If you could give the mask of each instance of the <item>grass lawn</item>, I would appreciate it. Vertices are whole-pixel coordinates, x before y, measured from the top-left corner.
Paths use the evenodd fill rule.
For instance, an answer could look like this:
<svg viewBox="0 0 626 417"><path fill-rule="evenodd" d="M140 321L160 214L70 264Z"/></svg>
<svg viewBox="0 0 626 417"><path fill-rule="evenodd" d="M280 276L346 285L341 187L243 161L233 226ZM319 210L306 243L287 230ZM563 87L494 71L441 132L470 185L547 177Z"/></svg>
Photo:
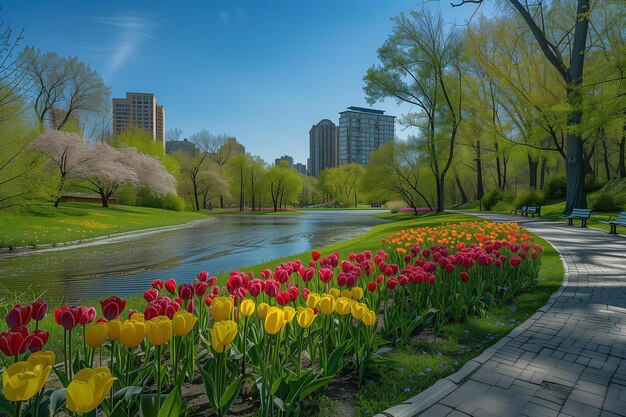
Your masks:
<svg viewBox="0 0 626 417"><path fill-rule="evenodd" d="M0 247L4 248L58 243L109 235L136 230L175 225L206 218L206 215L189 212L178 212L160 209L141 207L116 205L108 208L103 208L96 204L67 203L55 208L50 205L37 205L17 211L0 211Z"/></svg>

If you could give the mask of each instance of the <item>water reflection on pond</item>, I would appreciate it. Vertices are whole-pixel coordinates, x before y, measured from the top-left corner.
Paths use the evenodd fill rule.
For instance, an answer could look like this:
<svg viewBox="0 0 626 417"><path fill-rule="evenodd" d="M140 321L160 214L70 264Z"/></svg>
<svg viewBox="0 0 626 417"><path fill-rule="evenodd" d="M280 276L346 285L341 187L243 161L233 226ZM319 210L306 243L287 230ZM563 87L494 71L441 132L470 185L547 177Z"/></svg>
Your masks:
<svg viewBox="0 0 626 417"><path fill-rule="evenodd" d="M192 281L198 271L207 270L213 274L228 271L317 248L358 236L382 221L371 216L378 211L332 211L306 212L300 215L228 215L196 223L192 226L104 244L62 250L44 251L13 256L0 257L0 285L10 290L22 291L29 288L38 295L45 291L45 298L52 299L63 298L68 302L114 293L121 295L142 293L154 278L166 279L172 277L182 282Z"/></svg>

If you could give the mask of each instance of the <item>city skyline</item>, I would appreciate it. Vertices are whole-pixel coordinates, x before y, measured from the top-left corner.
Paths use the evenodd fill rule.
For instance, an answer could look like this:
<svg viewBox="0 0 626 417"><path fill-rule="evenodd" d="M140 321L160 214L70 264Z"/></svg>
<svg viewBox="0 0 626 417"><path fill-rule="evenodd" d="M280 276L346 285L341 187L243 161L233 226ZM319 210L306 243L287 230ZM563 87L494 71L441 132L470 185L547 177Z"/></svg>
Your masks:
<svg viewBox="0 0 626 417"><path fill-rule="evenodd" d="M335 120L338 111L349 106L366 107L362 78L369 67L377 63L377 50L389 35L393 26L392 17L420 6L420 2L405 0L394 2L322 2L297 4L285 1L261 2L251 4L226 1L174 4L137 1L130 5L119 0L105 3L67 1L68 7L59 8L53 3L41 1L3 3L1 18L17 31L24 29L23 46L30 45L65 56L73 54L100 73L111 90L111 97L122 97L126 91L145 91L154 93L165 106L167 113L167 128L180 127L187 138L204 127L214 133L236 137L248 150L269 162L281 154L292 155L296 161L306 161L308 157L308 132L312 124L323 119ZM464 22L475 11L474 7L452 8L446 3L428 2L425 7L441 10L446 21ZM411 109L386 100L374 107L399 116ZM410 132L396 124L397 135L404 139ZM39 13L32 14L33 6Z"/></svg>

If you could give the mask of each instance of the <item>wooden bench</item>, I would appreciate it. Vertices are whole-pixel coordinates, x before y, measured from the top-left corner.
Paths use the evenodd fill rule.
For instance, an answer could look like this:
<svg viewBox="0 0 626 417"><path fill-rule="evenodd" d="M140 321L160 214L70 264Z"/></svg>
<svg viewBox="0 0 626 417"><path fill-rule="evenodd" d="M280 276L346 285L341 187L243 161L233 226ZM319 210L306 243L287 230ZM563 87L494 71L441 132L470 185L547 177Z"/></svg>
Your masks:
<svg viewBox="0 0 626 417"><path fill-rule="evenodd" d="M573 219L580 219L582 228L587 228L587 220L590 218L592 210L590 209L582 209L574 208L570 214L561 216L562 217L566 217L568 220L568 225L573 225Z"/></svg>
<svg viewBox="0 0 626 417"><path fill-rule="evenodd" d="M540 218L541 206L527 206L525 211L523 209L521 214L527 217L529 216L530 214L533 219L536 214Z"/></svg>
<svg viewBox="0 0 626 417"><path fill-rule="evenodd" d="M619 226L626 227L626 211L620 213L616 220L612 220L610 219L614 216L609 217L609 221L599 221L599 223L608 224L610 225L610 234L617 234L616 227Z"/></svg>
<svg viewBox="0 0 626 417"><path fill-rule="evenodd" d="M510 211L510 214L515 214L515 215L519 214L523 214L523 213L527 208L527 206L520 206L522 207L518 209L514 209Z"/></svg>

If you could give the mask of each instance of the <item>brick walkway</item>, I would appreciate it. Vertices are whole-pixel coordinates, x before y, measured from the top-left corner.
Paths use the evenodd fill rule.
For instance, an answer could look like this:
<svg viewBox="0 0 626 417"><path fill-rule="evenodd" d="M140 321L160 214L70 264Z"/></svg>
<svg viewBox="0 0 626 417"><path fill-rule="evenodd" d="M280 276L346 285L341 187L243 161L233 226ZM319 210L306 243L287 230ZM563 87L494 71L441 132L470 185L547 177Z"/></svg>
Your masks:
<svg viewBox="0 0 626 417"><path fill-rule="evenodd" d="M515 221L549 241L561 254L567 266L566 283L538 313L482 355L464 366L458 373L440 381L425 392L404 403L383 412L379 416L407 417L417 415L424 417L500 416L603 417L626 416L626 239L600 230L579 228L548 220L523 218L519 216L476 214L481 217L495 221Z"/></svg>

